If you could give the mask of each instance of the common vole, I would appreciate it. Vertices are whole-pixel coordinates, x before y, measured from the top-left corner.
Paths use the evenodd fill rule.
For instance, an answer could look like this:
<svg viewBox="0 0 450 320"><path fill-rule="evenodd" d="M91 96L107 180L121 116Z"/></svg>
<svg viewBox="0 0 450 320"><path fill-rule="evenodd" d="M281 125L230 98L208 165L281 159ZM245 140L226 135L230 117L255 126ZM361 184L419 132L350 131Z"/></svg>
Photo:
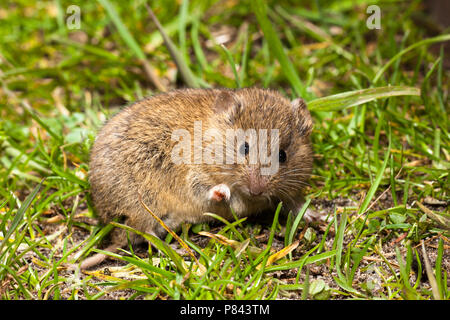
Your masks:
<svg viewBox="0 0 450 320"><path fill-rule="evenodd" d="M182 222L197 223L210 219L204 212L212 212L232 220L231 207L239 217L256 214L268 210L274 211L279 202L283 201L284 210L297 214L303 203L302 190L311 173L312 157L310 134L313 126L311 117L303 100L297 99L291 102L275 91L255 88L235 89L192 89L176 90L151 97L137 102L124 109L107 122L100 131L92 148L89 175L93 201L101 221L107 223L116 218L122 218L124 223L138 230L160 236L166 232L143 207L139 200L139 193L146 205L172 229L176 229ZM126 233L121 229L114 229L112 237L113 244L107 250L126 245L127 241ZM98 255L84 261L81 268L87 268L100 262L105 256ZM258 155L268 151L267 156L278 163L263 162ZM136 243L143 239L130 233L131 242ZM259 146L265 135L268 146ZM247 133L242 140L242 132Z"/></svg>

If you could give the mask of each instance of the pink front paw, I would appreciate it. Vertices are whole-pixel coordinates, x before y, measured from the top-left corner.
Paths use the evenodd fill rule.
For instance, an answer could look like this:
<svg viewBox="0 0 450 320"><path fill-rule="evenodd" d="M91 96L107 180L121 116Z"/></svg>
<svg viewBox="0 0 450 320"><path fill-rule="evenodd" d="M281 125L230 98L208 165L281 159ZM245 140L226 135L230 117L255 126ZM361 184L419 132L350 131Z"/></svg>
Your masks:
<svg viewBox="0 0 450 320"><path fill-rule="evenodd" d="M208 199L214 201L221 202L222 200L229 201L231 194L230 190L228 186L224 184L220 184L215 186L210 189L208 195Z"/></svg>

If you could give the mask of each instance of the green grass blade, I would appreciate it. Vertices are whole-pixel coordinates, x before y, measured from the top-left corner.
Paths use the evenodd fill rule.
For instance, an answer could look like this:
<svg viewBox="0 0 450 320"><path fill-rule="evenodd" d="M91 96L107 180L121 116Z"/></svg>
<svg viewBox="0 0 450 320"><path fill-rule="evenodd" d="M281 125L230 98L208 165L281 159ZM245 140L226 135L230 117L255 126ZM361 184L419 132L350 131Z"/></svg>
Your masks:
<svg viewBox="0 0 450 320"><path fill-rule="evenodd" d="M136 266L145 271L151 272L157 274L158 274L170 280L175 278L175 274L161 268L156 267L154 266L150 263L146 261L132 257L128 256L124 256L114 253L108 251L100 250L96 250L96 252L104 254L127 262Z"/></svg>
<svg viewBox="0 0 450 320"><path fill-rule="evenodd" d="M236 68L236 64L234 59L232 55L226 47L222 44L221 43L221 47L225 53L227 57L229 63L232 69L235 79L236 86L237 88L241 88L242 86L242 84Z"/></svg>
<svg viewBox="0 0 450 320"><path fill-rule="evenodd" d="M336 258L335 265L337 273L339 277L339 278L343 278L341 271L341 264L342 258L343 244L345 227L347 222L347 214L346 210L344 210L341 216L339 225L336 232L335 244L336 250ZM335 223L337 223L337 219L336 218Z"/></svg>
<svg viewBox="0 0 450 320"><path fill-rule="evenodd" d="M307 265L305 279L303 284L303 288L301 298L303 300L307 300L309 293L310 286L309 279L309 268Z"/></svg>
<svg viewBox="0 0 450 320"><path fill-rule="evenodd" d="M336 111L359 105L382 98L386 98L396 96L411 95L416 96L420 96L420 89L412 87L402 86L389 86L383 87L373 88L351 91L330 96L313 100L308 102L308 109L316 111Z"/></svg>
<svg viewBox="0 0 450 320"><path fill-rule="evenodd" d="M291 244L292 244L293 239L296 231L297 231L298 227L299 224L311 201L311 198L308 198L305 202L300 211L301 212L295 213L296 215L296 217L293 223L289 233L288 235L288 239L286 245L287 246Z"/></svg>
<svg viewBox="0 0 450 320"><path fill-rule="evenodd" d="M348 279L348 283L349 285L353 282L354 276L359 265L369 248L369 246L371 246L375 238L373 237L374 238L370 238L359 253L353 258L353 265L352 265Z"/></svg>
<svg viewBox="0 0 450 320"><path fill-rule="evenodd" d="M383 73L398 59L405 54L414 49L421 46L430 44L438 42L442 42L450 40L450 34L444 34L446 35L441 35L436 37L425 39L417 42L401 51L392 58L385 64L383 66L377 73L374 78L372 82L375 84L377 83Z"/></svg>
<svg viewBox="0 0 450 320"><path fill-rule="evenodd" d="M252 38L252 36L248 34L248 30L246 30L246 32L244 40L244 48L242 53L240 70L239 71L239 77L241 85L241 86L245 86L245 82L247 74L247 69L249 54L251 50Z"/></svg>
<svg viewBox="0 0 450 320"><path fill-rule="evenodd" d="M222 217L216 214L207 212L208 213L204 213L204 215L209 216L216 219L220 221L226 225L226 227L222 229L220 233L222 233L223 234L226 230L231 229L235 235L239 238L239 241L244 241L244 238L241 233L237 230L235 226L246 220L247 218L245 217L231 223L229 221Z"/></svg>
<svg viewBox="0 0 450 320"><path fill-rule="evenodd" d="M422 256L424 261L426 273L428 277L428 279L432 289L432 293L435 300L439 300L443 298L440 296L440 292L438 284L432 268L431 263L428 257L428 255L426 251L424 242L422 239L421 243L422 251Z"/></svg>
<svg viewBox="0 0 450 320"><path fill-rule="evenodd" d="M120 59L119 56L114 54L110 52L92 45L86 44L82 44L78 42L65 38L61 38L57 36L52 36L49 40L54 41L60 43L66 46L72 46L89 54L95 55L102 58L113 61L117 61Z"/></svg>
<svg viewBox="0 0 450 320"><path fill-rule="evenodd" d="M166 90L164 86L159 80L155 73L154 69L148 62L144 53L121 19L119 15L114 7L109 0L98 0L106 10L109 16L113 22L117 29L121 37L125 42L130 49L138 58L143 65L146 72L148 76L153 83L161 92Z"/></svg>
<svg viewBox="0 0 450 320"><path fill-rule="evenodd" d="M347 223L347 212L348 211L344 210L341 216L339 225L337 228L335 243L333 246L335 246L336 254L335 268L336 268L337 277L332 276L336 282L340 287L349 292L355 294L359 294L359 292L352 287L348 280L344 276L341 270L342 255L344 247L343 244L344 239L344 235ZM335 221L337 222L337 218Z"/></svg>
<svg viewBox="0 0 450 320"><path fill-rule="evenodd" d="M159 238L149 234L141 232L126 225L114 222L109 223L115 227L119 227L123 229L128 231L133 232L143 237L148 241L154 245L158 249L165 253L174 263L177 268L183 275L187 273L187 271L184 267L182 263L182 259L172 248Z"/></svg>
<svg viewBox="0 0 450 320"><path fill-rule="evenodd" d="M189 0L184 0L181 2L180 11L178 25L178 36L179 42L180 52L185 59L188 57L186 41L187 37L186 36L187 16L189 15L188 8L189 10ZM165 33L165 37L168 37L167 33Z"/></svg>
<svg viewBox="0 0 450 320"><path fill-rule="evenodd" d="M294 15L288 12L288 10L283 8L280 6L276 6L275 11L281 16L292 23L296 27L303 31L309 36L314 39L320 42L325 42L330 43L330 47L338 54L350 61L354 61L354 56L350 52L346 51L343 47L335 43L330 35L324 29L317 26L312 23L306 19L301 18L299 15Z"/></svg>
<svg viewBox="0 0 450 320"><path fill-rule="evenodd" d="M189 67L183 56L183 55L170 38L167 34L162 26L156 16L148 5L146 4L147 10L151 18L161 34L163 38L165 44L181 75L183 79L188 86L192 88L196 88L200 87L200 86L195 76Z"/></svg>
<svg viewBox="0 0 450 320"><path fill-rule="evenodd" d="M444 50L444 46L441 45L440 55L439 59L440 61L438 70L437 75L437 89L439 105L440 108L442 113L445 114L447 113L447 108L449 107L446 108L447 105L445 101L444 95L444 91L442 87L443 70ZM445 128L447 128L448 118L449 117L443 117L443 121L445 126Z"/></svg>
<svg viewBox="0 0 450 320"><path fill-rule="evenodd" d="M391 147L391 134L389 130L389 144L388 149L386 152L385 157L383 163L379 169L377 173L376 177L374 181L371 185L363 202L359 208L357 214L358 215L363 214L361 213L365 212L368 207L370 202L374 196L378 188L383 177L390 157Z"/></svg>
<svg viewBox="0 0 450 320"><path fill-rule="evenodd" d="M144 60L146 59L145 55L138 44L125 25L114 7L109 0L98 0L107 12L112 21L116 27L120 35L127 45L138 58Z"/></svg>
<svg viewBox="0 0 450 320"><path fill-rule="evenodd" d="M22 292L24 294L26 299L30 300L34 298L33 294L29 291L27 287L24 287L25 281L21 280L20 276L17 274L16 270L14 270L6 265L0 264L0 270L4 268L11 277L15 279L15 284L16 282L18 286L21 293Z"/></svg>
<svg viewBox="0 0 450 320"><path fill-rule="evenodd" d="M211 68L203 51L202 45L199 38L199 20L195 18L192 22L191 35L191 39L194 52L197 60L201 67L204 71L209 71L212 69Z"/></svg>
<svg viewBox="0 0 450 320"><path fill-rule="evenodd" d="M433 108L430 108L429 93L427 89L427 87L429 84L429 80L431 76L435 70L438 66L440 61L441 61L441 58L438 58L433 64L429 70L426 74L423 80L421 88L421 97L424 103L425 109L426 107L427 112L433 113L435 112Z"/></svg>
<svg viewBox="0 0 450 320"><path fill-rule="evenodd" d="M403 291L407 299L417 299L415 292L412 288L409 282L409 271L410 271L407 267L407 265L401 256L400 251L398 247L395 247L395 250L396 256L400 271L400 276L402 280L403 286Z"/></svg>
<svg viewBox="0 0 450 320"><path fill-rule="evenodd" d="M10 227L5 235L3 240L0 245L0 253L1 253L4 246L8 241L9 237L13 234L19 225L23 220L25 213L28 209L40 190L43 183L45 179L43 179L26 198L20 207L17 211L16 215L14 217Z"/></svg>
<svg viewBox="0 0 450 320"><path fill-rule="evenodd" d="M301 97L307 100L310 95L307 91L293 65L286 54L282 45L281 41L267 16L267 6L264 0L251 1L253 11L263 32L270 49L273 53L278 61L284 74L290 83L296 95Z"/></svg>
<svg viewBox="0 0 450 320"><path fill-rule="evenodd" d="M18 100L22 106L23 108L30 116L33 119L43 128L47 131L50 136L51 136L57 141L62 144L63 144L63 137L57 134L41 119L40 118L37 113L30 105L27 101L23 99L19 99L14 92L9 89L6 83L3 79L4 74L1 69L0 72L0 82L2 85L3 90L6 94L7 95L14 100Z"/></svg>
<svg viewBox="0 0 450 320"><path fill-rule="evenodd" d="M444 242L442 238L439 239L438 249L438 253L435 265L436 279L436 281L438 289L440 296L441 299L445 299L445 288L447 287L447 283L443 281L442 272L442 261L444 253L444 248L443 250Z"/></svg>
<svg viewBox="0 0 450 320"><path fill-rule="evenodd" d="M77 252L77 253L74 257L71 263L75 263L78 259L88 253L89 250L94 247L94 245L98 243L113 229L113 225L109 224L104 227L97 233L93 234L83 242L87 242L87 244L83 247L81 251Z"/></svg>

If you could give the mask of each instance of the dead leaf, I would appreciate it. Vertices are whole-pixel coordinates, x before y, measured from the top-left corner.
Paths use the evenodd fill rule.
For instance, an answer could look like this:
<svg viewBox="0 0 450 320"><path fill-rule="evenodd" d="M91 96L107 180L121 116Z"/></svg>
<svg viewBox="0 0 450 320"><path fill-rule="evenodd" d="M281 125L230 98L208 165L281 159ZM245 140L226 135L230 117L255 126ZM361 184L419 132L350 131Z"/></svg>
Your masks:
<svg viewBox="0 0 450 320"><path fill-rule="evenodd" d="M299 241L297 240L290 245L275 253L270 256L267 261L266 266L268 266L272 264L276 261L281 259L297 248L299 244ZM258 271L261 267L261 265L258 265L257 267Z"/></svg>

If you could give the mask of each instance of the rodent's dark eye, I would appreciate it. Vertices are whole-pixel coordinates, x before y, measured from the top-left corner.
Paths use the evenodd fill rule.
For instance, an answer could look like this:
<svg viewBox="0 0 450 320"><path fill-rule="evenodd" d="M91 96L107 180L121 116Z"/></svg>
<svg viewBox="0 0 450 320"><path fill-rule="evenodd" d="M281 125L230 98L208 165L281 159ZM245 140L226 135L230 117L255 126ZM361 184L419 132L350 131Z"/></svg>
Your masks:
<svg viewBox="0 0 450 320"><path fill-rule="evenodd" d="M287 156L285 151L284 150L280 150L279 153L279 159L280 163L284 163L287 159Z"/></svg>
<svg viewBox="0 0 450 320"><path fill-rule="evenodd" d="M243 143L239 149L239 152L243 155L248 155L249 151L249 145L246 141L244 144Z"/></svg>

